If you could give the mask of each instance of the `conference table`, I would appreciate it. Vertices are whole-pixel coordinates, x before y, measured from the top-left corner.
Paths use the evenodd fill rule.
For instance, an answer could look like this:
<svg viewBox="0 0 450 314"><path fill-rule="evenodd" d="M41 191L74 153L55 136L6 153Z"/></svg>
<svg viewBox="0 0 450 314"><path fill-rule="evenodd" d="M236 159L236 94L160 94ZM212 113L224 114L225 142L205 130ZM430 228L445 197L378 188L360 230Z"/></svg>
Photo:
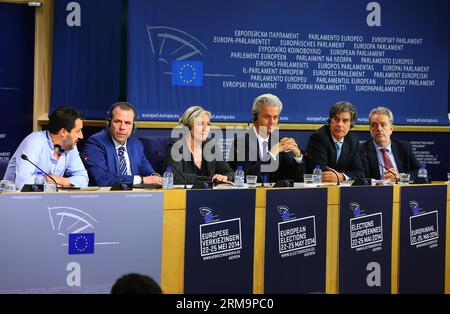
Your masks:
<svg viewBox="0 0 450 314"><path fill-rule="evenodd" d="M162 286L168 293L180 293L184 292L186 217L186 197L190 190L165 190L164 207L163 247L162 258ZM339 289L339 229L341 189L360 191L364 190L369 191L376 187L345 187L332 185L312 188L281 188L275 190L290 190L294 189L314 191L318 189L327 190L326 203L326 254L325 293L343 293ZM266 227L266 194L275 189L260 187L256 189L254 231L253 287L252 292L257 294L265 292L264 285L264 274ZM407 188L416 188L420 189L439 186L445 189L445 204L447 211L450 207L450 185L444 182L430 185L410 185L406 186L398 185L393 185L392 207L391 249L390 260L391 268L390 277L390 293L399 293L399 259L400 249L399 245L400 237L400 204L401 190ZM443 242L445 253L445 293L450 293L450 248L449 233L442 230L445 237ZM448 231L449 217L447 214L444 224ZM301 203L302 199L297 201Z"/></svg>
<svg viewBox="0 0 450 314"><path fill-rule="evenodd" d="M0 241L0 248L4 253L0 258L3 283L0 287L0 293L108 293L115 277L126 272L138 272L151 275L160 282L164 293L450 293L450 260L449 217L446 213L450 207L450 184L443 182L425 185L351 186L324 185L316 187L297 186L290 188L261 187L241 189L229 188L202 190L187 189L115 191L100 190L50 193L0 193L0 211L3 236ZM88 233L71 247L71 235L60 226L65 224L70 230L85 234L85 229L101 222L103 226L95 229L95 251L88 252L89 235L94 237L94 232ZM67 285L53 282L53 262L67 265L64 276ZM97 278L87 289L76 275L88 275ZM47 225L50 216L52 229L48 231L29 231L39 224ZM42 277L31 280L39 271L28 270L34 264L43 264ZM438 278L433 281L414 287L415 276L419 284L424 271L426 278ZM36 288L40 283L47 281L50 289ZM37 241L30 248L22 249L28 241ZM354 276L365 266L364 275ZM69 224L68 219L77 216L78 220ZM54 242L56 248L48 249L47 244ZM79 225L80 221L87 222L84 227Z"/></svg>

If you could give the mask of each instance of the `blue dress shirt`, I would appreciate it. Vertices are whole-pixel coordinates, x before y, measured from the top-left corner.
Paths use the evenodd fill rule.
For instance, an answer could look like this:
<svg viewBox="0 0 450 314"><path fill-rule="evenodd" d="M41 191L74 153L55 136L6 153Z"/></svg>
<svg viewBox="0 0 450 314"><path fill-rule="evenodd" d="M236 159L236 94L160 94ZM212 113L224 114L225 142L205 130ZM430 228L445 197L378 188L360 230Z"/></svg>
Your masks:
<svg viewBox="0 0 450 314"><path fill-rule="evenodd" d="M84 187L88 185L89 180L87 172L81 160L76 146L71 150L65 150L57 160L54 156L54 147L47 131L38 131L30 134L22 141L12 157L5 172L4 179L15 182L20 190L26 184L34 184L34 173L39 170L29 162L21 158L22 153L27 155L28 159L37 165L43 170L49 174L64 177L68 177L71 184L78 187Z"/></svg>

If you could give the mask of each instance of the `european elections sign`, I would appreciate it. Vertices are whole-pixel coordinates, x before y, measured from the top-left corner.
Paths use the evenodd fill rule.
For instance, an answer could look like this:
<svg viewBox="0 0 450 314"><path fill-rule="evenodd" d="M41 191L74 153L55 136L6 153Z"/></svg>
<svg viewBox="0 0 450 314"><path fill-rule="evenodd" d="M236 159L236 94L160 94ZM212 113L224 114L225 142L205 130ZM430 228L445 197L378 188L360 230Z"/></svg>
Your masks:
<svg viewBox="0 0 450 314"><path fill-rule="evenodd" d="M437 186L402 186L400 196L400 245L399 268L399 293L444 293L445 285L445 258L446 236L446 198L447 186L443 185Z"/></svg>
<svg viewBox="0 0 450 314"><path fill-rule="evenodd" d="M267 191L266 202L266 228L264 274L264 293L325 293L326 262L326 237L327 215L327 189L276 189Z"/></svg>
<svg viewBox="0 0 450 314"><path fill-rule="evenodd" d="M150 276L160 283L161 273L163 202L163 193L58 193L54 194L33 193L29 194L0 194L0 227L2 236L0 238L0 293L110 293L112 286L120 276L130 273L138 273Z"/></svg>
<svg viewBox="0 0 450 314"><path fill-rule="evenodd" d="M105 119L107 109L119 99L121 36L121 18L122 0L80 0L76 1L66 0L59 0L54 2L54 30L52 86L51 103L51 110L62 105L69 104L77 108L88 118Z"/></svg>
<svg viewBox="0 0 450 314"><path fill-rule="evenodd" d="M253 267L255 200L255 190L245 189L237 190L197 190L187 191L186 210L185 261L184 278L184 293L252 293L253 287Z"/></svg>
<svg viewBox="0 0 450 314"><path fill-rule="evenodd" d="M391 268L392 224L393 186L383 186L381 187L353 187L341 188L340 197L339 240L339 293L391 293Z"/></svg>
<svg viewBox="0 0 450 314"><path fill-rule="evenodd" d="M349 0L338 2L330 0L305 1L287 0L245 0L212 1L202 0L183 1L173 0L128 0L128 58L127 91L128 100L137 106L140 120L177 120L187 107L199 104L212 111L214 121L251 122L251 108L254 97L266 93L274 93L285 103L279 120L284 123L326 123L330 106L338 100L347 100L357 105L360 123L368 123L368 114L375 104L391 108L396 115L396 124L423 125L448 125L447 109L448 99L448 1L434 0L369 1ZM424 107L424 99L433 106Z"/></svg>

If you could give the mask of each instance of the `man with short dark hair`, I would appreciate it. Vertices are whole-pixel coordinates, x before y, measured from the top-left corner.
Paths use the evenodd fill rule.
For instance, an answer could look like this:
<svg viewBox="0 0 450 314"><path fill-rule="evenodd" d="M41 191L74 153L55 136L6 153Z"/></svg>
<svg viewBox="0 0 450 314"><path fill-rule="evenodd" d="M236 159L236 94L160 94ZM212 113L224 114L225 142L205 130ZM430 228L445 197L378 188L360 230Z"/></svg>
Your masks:
<svg viewBox="0 0 450 314"><path fill-rule="evenodd" d="M361 157L365 168L366 177L377 179L389 179L395 182L399 177L399 173L409 173L412 179L417 178L417 172L420 166L413 153L409 142L404 141L391 137L394 130L394 118L392 112L388 108L382 107L378 107L371 110L369 114L370 132L372 139L365 142L360 146Z"/></svg>
<svg viewBox="0 0 450 314"><path fill-rule="evenodd" d="M114 284L111 290L111 294L162 294L161 288L157 282L152 278L146 275L139 274L135 273L131 273L121 276Z"/></svg>
<svg viewBox="0 0 450 314"><path fill-rule="evenodd" d="M92 184L100 186L110 186L120 182L126 182L136 184L145 184L162 185L162 178L154 170L144 154L144 148L142 142L137 138L133 134L135 126L136 112L135 108L130 104L126 102L118 102L113 105L108 112L107 117L107 128L93 135L88 139L83 152L83 160L89 173Z"/></svg>
<svg viewBox="0 0 450 314"><path fill-rule="evenodd" d="M306 150L306 168L308 173L311 173L317 164L323 169L322 178L322 182L334 182L360 178L364 178L364 169L359 157L358 138L353 134L349 132L357 118L356 108L350 102L342 101L334 104L329 112L328 125L323 126L311 135Z"/></svg>
<svg viewBox="0 0 450 314"><path fill-rule="evenodd" d="M49 182L54 182L48 177L50 176L56 181L58 185L66 187L71 186L83 187L88 185L88 176L80 157L76 145L79 140L84 138L82 132L84 116L77 110L69 106L62 106L53 111L49 118L49 127L48 131L42 131L34 132L27 136L21 143L12 157L5 172L4 179L14 182L20 190L26 184L34 184L34 176L36 172L41 171L27 161L22 159L21 156L26 155L27 159L37 165L48 174L45 179Z"/></svg>

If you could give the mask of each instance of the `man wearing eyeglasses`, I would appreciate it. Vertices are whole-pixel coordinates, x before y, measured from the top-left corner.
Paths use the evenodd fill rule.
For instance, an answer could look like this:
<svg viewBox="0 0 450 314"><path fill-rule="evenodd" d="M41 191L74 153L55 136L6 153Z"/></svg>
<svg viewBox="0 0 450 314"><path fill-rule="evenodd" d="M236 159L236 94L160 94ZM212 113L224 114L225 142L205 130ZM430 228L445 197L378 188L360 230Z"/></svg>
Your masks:
<svg viewBox="0 0 450 314"><path fill-rule="evenodd" d="M420 166L412 152L411 145L407 142L391 137L394 130L393 122L394 118L391 110L385 107L378 107L371 110L369 117L371 139L363 143L360 148L362 161L365 169L366 177L370 177L376 179L388 179L394 181L399 178L399 173L409 173L413 179L417 177L417 172Z"/></svg>

